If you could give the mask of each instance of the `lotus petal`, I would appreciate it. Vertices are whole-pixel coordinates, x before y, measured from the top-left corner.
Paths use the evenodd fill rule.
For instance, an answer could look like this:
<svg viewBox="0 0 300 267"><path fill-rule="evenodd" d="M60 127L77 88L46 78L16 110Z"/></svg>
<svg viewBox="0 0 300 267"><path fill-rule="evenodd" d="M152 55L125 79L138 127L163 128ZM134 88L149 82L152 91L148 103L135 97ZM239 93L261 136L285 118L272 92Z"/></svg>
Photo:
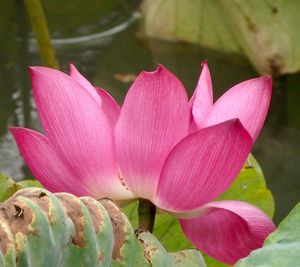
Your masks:
<svg viewBox="0 0 300 267"><path fill-rule="evenodd" d="M59 71L43 67L33 67L31 72L33 87L33 93L39 116L43 127L49 140L63 161L72 167L72 171L78 175L81 179L85 179L85 184L88 188L93 187L97 188L99 195L108 197L113 195L115 200L133 196L120 182L116 160L112 132L111 127L104 112L99 104L87 90L69 76Z"/></svg>
<svg viewBox="0 0 300 267"><path fill-rule="evenodd" d="M216 197L223 193L232 183L238 174L247 158L252 146L252 139L242 125L238 119L233 120L199 130L183 139L171 152L166 161L163 167L154 202L157 206L163 209L174 212L180 212L194 209L213 200Z"/></svg>
<svg viewBox="0 0 300 267"><path fill-rule="evenodd" d="M247 203L238 201L220 201L209 203L198 210L199 217L187 219L180 219L181 226L186 236L195 246L209 255L227 264L233 264L241 258L245 257L253 250L261 247L266 237L276 229L273 222L259 209Z"/></svg>
<svg viewBox="0 0 300 267"><path fill-rule="evenodd" d="M121 109L117 102L114 99L110 94L103 89L97 87L97 92L100 96L102 101L102 108L106 115L111 125L111 126L113 130L115 126L119 117Z"/></svg>
<svg viewBox="0 0 300 267"><path fill-rule="evenodd" d="M79 196L89 195L96 196L90 189L86 188L76 174L71 171L73 170L67 167L67 166L49 143L49 140L44 135L29 129L16 127L9 129L14 137L23 157L32 173L43 185L46 188L53 192L69 192Z"/></svg>
<svg viewBox="0 0 300 267"><path fill-rule="evenodd" d="M211 77L207 61L202 62L202 69L198 82L197 86L191 99L190 102L192 114L193 115L192 117L199 128L201 128L201 126L207 115L210 111L213 105L213 93Z"/></svg>
<svg viewBox="0 0 300 267"><path fill-rule="evenodd" d="M207 127L228 120L235 118L239 118L245 128L249 133L254 141L255 141L264 123L269 106L272 92L272 82L270 76L266 76L249 80L241 83L233 87L222 96L216 102L203 123L197 127Z"/></svg>
<svg viewBox="0 0 300 267"><path fill-rule="evenodd" d="M189 109L187 96L184 87L178 79L163 66L159 66L157 70L153 72L142 72L137 78L127 93L116 128L116 147L122 174L129 188L137 195L141 197L151 199L156 190L161 168L168 154L176 143L180 141L188 132L189 118Z"/></svg>
<svg viewBox="0 0 300 267"><path fill-rule="evenodd" d="M100 106L101 106L101 96L100 98L96 91L96 90L90 82L79 72L73 64L70 64L70 76L77 82L86 89Z"/></svg>

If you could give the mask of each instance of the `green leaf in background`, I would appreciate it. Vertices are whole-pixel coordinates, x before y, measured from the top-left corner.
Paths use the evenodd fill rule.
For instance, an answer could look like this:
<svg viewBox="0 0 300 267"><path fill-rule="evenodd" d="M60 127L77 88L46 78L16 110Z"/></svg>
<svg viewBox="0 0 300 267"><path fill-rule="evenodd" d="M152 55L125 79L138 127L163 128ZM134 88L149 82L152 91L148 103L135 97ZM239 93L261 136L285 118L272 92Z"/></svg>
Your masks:
<svg viewBox="0 0 300 267"><path fill-rule="evenodd" d="M263 173L259 165L253 156L250 155L244 167L241 171L238 177L228 190L223 195L218 198L218 200L238 200L247 202L253 204L261 209L272 218L274 214L274 202L272 194L267 188ZM182 231L177 219L173 216L169 214L157 214L153 233L168 251L175 251L194 247L186 238ZM129 219L134 227L137 227L137 202L134 202L123 209ZM209 267L224 267L229 266L205 255L204 256L205 261Z"/></svg>
<svg viewBox="0 0 300 267"><path fill-rule="evenodd" d="M260 267L299 267L300 257L300 202L280 224L275 232L273 233L267 238L263 247L252 252L248 257L241 260L234 267L253 267L251 266Z"/></svg>
<svg viewBox="0 0 300 267"><path fill-rule="evenodd" d="M10 177L0 174L0 202L1 202L5 200L15 193L18 189L18 187L17 185Z"/></svg>
<svg viewBox="0 0 300 267"><path fill-rule="evenodd" d="M21 187L22 188L33 187L44 188L41 184L41 183L36 180L31 180L27 179L29 180L23 180L19 182L17 182L17 185Z"/></svg>
<svg viewBox="0 0 300 267"><path fill-rule="evenodd" d="M300 10L299 0L293 0L286 1L278 0L253 0L249 1L243 0L216 0L212 1L200 0L180 1L182 0L144 0L143 7L143 11L145 18L145 31L147 35L159 38L178 41L185 41L198 44L202 46L229 53L245 54L260 73L281 74L294 73L300 70L299 26L300 22L299 16Z"/></svg>
<svg viewBox="0 0 300 267"><path fill-rule="evenodd" d="M38 181L34 180L23 180L19 182L14 182L12 178L9 177L2 174L0 174L0 202L2 202L4 201L13 195L14 193L23 188L32 187L36 187L43 188L43 187Z"/></svg>
<svg viewBox="0 0 300 267"><path fill-rule="evenodd" d="M154 229L153 233L167 249L169 251L176 251L180 249L181 250L191 248L193 248L193 246L185 236L177 219L173 216L169 214L159 214L156 218Z"/></svg>
<svg viewBox="0 0 300 267"><path fill-rule="evenodd" d="M263 173L258 163L252 155L250 155L246 163L240 173L238 177L230 187L218 200L238 200L247 202L253 205L258 207L262 210L271 218L273 218L274 214L275 207L274 203L274 199L271 192L267 187Z"/></svg>

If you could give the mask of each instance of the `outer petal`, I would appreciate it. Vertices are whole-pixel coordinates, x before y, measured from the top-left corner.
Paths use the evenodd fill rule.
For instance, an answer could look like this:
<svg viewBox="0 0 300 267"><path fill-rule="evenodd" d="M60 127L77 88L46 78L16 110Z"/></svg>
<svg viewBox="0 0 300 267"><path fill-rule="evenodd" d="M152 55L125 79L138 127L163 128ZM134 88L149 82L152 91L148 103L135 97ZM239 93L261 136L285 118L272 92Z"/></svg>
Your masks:
<svg viewBox="0 0 300 267"><path fill-rule="evenodd" d="M107 118L111 124L111 125L113 129L118 119L120 112L120 107L116 101L114 100L112 96L103 89L97 87L95 88L91 85L89 81L81 75L74 65L70 64L70 76L85 88L88 90L88 91L102 108L105 113L107 116Z"/></svg>
<svg viewBox="0 0 300 267"><path fill-rule="evenodd" d="M253 139L255 141L264 123L270 102L272 90L272 82L269 76L253 79L241 83L233 87L224 94L214 105L203 124L199 125L201 127L205 127L219 123L234 118L239 118L242 123Z"/></svg>
<svg viewBox="0 0 300 267"><path fill-rule="evenodd" d="M23 128L9 128L10 131L14 137L24 159L31 170L32 174L48 189L53 192L69 192L78 196L89 195L96 196L94 193L84 186L81 181L66 165L59 157L55 151L51 146L47 138L39 133L29 129Z"/></svg>
<svg viewBox="0 0 300 267"><path fill-rule="evenodd" d="M163 167L154 203L159 207L163 209L175 212L185 211L196 208L212 200L226 190L235 179L243 165L252 147L252 139L237 119L214 126L202 129L186 137L172 150Z"/></svg>
<svg viewBox="0 0 300 267"><path fill-rule="evenodd" d="M199 78L197 86L192 97L190 101L192 116L193 119L199 128L200 128L202 124L213 105L213 94L212 83L207 61L202 62L202 71Z"/></svg>
<svg viewBox="0 0 300 267"><path fill-rule="evenodd" d="M106 115L111 125L112 129L114 128L120 115L121 108L111 95L103 89L97 87L97 92L101 98L102 102L102 108Z"/></svg>
<svg viewBox="0 0 300 267"><path fill-rule="evenodd" d="M185 234L192 242L196 247L202 250L209 255L221 261L229 264L233 264L241 258L245 257L253 250L262 246L265 239L275 228L273 222L259 209L247 203L236 201L221 201L219 202L212 202L202 207L199 211L202 215L202 216L190 219L180 219L181 226Z"/></svg>
<svg viewBox="0 0 300 267"><path fill-rule="evenodd" d="M119 120L116 126L116 142L118 157L120 163L121 171L128 186L134 193L141 197L151 199L156 190L160 172L164 161L173 146L187 134L189 121L189 110L187 96L184 87L178 79L163 66L159 66L157 70L153 72L142 72L133 84L128 92L122 108Z"/></svg>
<svg viewBox="0 0 300 267"><path fill-rule="evenodd" d="M87 90L99 105L100 107L101 105L101 96L100 98L96 91L96 90L90 82L79 72L73 64L70 64L70 76L77 82Z"/></svg>
<svg viewBox="0 0 300 267"><path fill-rule="evenodd" d="M102 196L114 196L114 199L126 198L132 196L121 184L118 178L117 166L115 158L111 128L105 114L99 105L91 95L80 85L67 75L59 71L43 67L31 68L31 72L33 85L33 93L42 125L49 140L60 156L84 182L87 187L95 187Z"/></svg>

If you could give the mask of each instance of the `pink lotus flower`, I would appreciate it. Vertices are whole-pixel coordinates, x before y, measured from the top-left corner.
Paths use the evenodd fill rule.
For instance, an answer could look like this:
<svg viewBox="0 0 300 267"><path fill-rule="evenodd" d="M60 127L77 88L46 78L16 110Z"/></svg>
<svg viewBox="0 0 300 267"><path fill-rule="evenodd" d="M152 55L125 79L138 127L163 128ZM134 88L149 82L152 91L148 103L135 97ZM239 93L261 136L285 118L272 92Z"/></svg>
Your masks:
<svg viewBox="0 0 300 267"><path fill-rule="evenodd" d="M29 129L15 128L10 129L24 157L34 176L49 190L70 192L78 196L89 195L95 198L108 197L117 200L136 198L150 199L159 208L175 214L179 219L184 233L198 248L221 261L232 264L240 258L248 255L250 251L261 246L266 236L274 230L274 226L270 219L259 209L246 203L235 201L222 201L212 202L215 198L227 190L240 171L264 122L271 97L271 81L269 77L258 78L241 83L232 88L213 105L211 79L207 65L205 62L194 96L189 103L185 89L179 80L162 65L155 72L142 72L133 83L126 96L122 109L107 92L99 88L95 88L71 65L70 77L59 71L43 67L31 67L31 74L33 85L33 94L42 126L45 131L44 135Z"/></svg>

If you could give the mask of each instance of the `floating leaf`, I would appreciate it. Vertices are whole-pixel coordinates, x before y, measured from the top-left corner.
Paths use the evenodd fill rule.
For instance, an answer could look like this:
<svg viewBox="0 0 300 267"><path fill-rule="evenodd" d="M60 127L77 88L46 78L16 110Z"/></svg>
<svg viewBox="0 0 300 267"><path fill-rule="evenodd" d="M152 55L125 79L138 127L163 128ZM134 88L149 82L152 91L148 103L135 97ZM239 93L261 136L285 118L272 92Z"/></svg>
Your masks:
<svg viewBox="0 0 300 267"><path fill-rule="evenodd" d="M14 193L23 188L32 187L36 187L43 188L43 186L36 180L24 180L17 182L16 182L11 178L2 174L0 174L0 202L2 202L12 196Z"/></svg>
<svg viewBox="0 0 300 267"><path fill-rule="evenodd" d="M35 180L23 180L18 182L17 181L17 185L21 188L34 187L43 188L43 187L39 181Z"/></svg>
<svg viewBox="0 0 300 267"><path fill-rule="evenodd" d="M10 177L0 174L0 202L4 201L5 200L15 193L18 189L18 187L17 185Z"/></svg>
<svg viewBox="0 0 300 267"><path fill-rule="evenodd" d="M145 30L147 35L158 38L195 43L203 46L229 53L245 54L260 73L279 74L294 73L300 70L300 59L299 34L298 26L300 22L299 16L300 6L297 0L286 1L276 0L271 1L267 0L254 0L250 1L238 0L216 0L212 1L200 0L180 1L182 0L144 0L143 10L145 17Z"/></svg>

